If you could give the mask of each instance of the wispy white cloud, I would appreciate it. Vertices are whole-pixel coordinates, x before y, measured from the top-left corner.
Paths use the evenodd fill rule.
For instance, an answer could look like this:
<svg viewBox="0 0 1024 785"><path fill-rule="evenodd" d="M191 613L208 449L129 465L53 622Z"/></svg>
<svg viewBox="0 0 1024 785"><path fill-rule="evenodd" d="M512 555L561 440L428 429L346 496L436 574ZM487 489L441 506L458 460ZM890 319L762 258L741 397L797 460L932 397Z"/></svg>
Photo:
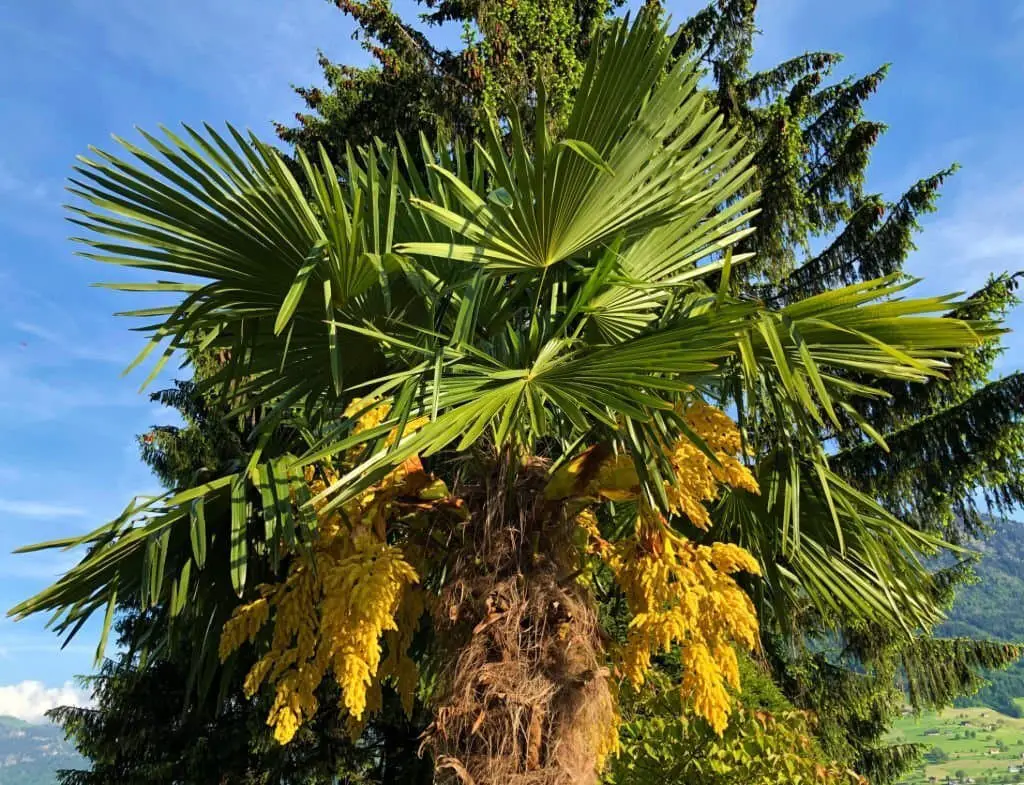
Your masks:
<svg viewBox="0 0 1024 785"><path fill-rule="evenodd" d="M11 716L30 722L41 722L45 720L45 711L60 706L87 706L91 704L91 693L69 681L58 687L48 687L41 682L28 680L15 684L0 687L0 715Z"/></svg>
<svg viewBox="0 0 1024 785"><path fill-rule="evenodd" d="M0 376L0 426L4 420L19 424L70 419L85 411L115 411L130 407L149 407L148 396L138 394L135 384L118 378L118 366L124 367L139 345L132 337L114 333L112 327L96 318L61 317L57 306L38 296L28 307L25 302L11 303L10 313L12 321L0 327ZM5 296L0 293L0 307L7 307ZM32 309L36 312L37 319L25 318Z"/></svg>
<svg viewBox="0 0 1024 785"><path fill-rule="evenodd" d="M0 498L0 513L29 518L46 518L77 517L86 515L85 511L76 507L57 504L36 500L17 500Z"/></svg>
<svg viewBox="0 0 1024 785"><path fill-rule="evenodd" d="M103 14L97 14L90 0L74 0L69 4L96 26L89 46L102 47L108 57L121 60L129 68L210 98L225 109L225 116L206 118L216 123L224 119L255 125L254 129L265 134L272 120L287 121L298 100L288 91L288 84L307 84L321 77L315 50L317 46L335 54L341 41L348 61L366 61L367 55L349 43L354 24L331 4L318 0L288 3L260 2L239 3L234 0L207 0L166 5L142 4L129 0L107 0Z"/></svg>
<svg viewBox="0 0 1024 785"><path fill-rule="evenodd" d="M133 407L145 407L148 399L123 385L115 389L104 389L80 381L75 383L51 382L30 374L14 372L9 368L5 368L0 357L0 423L7 417L17 418L21 424L72 419L85 411L107 410L112 411Z"/></svg>
<svg viewBox="0 0 1024 785"><path fill-rule="evenodd" d="M28 628L24 621L14 622L3 617L0 621L0 648L10 657L23 657L28 654L36 654L61 657L65 654L72 655L77 658L81 655L87 655L87 662L91 663L96 651L96 644L98 633L98 619L88 623L83 632L70 643L62 646L63 640L48 630L37 632L22 632L20 628ZM83 673L89 668L83 667L76 672ZM95 628L97 636L91 636ZM51 680L57 683L63 679ZM17 679L8 679L11 683Z"/></svg>
<svg viewBox="0 0 1024 785"><path fill-rule="evenodd" d="M61 336L55 332L37 325L19 321L14 323L14 327L19 330L30 335L33 335L44 340L56 343L60 343L62 340Z"/></svg>
<svg viewBox="0 0 1024 785"><path fill-rule="evenodd" d="M0 196L9 199L25 202L39 202L45 200L52 195L53 191L52 187L44 181L31 181L27 177L17 174L6 164L0 159Z"/></svg>
<svg viewBox="0 0 1024 785"><path fill-rule="evenodd" d="M924 276L928 287L972 291L982 286L990 274L1006 271L1014 272L1024 267L1024 183L1017 181L999 183L994 176L997 171L985 169L983 178L972 178L950 198L943 200L938 213L927 220L924 231L917 243L919 250L910 260L909 268L912 273Z"/></svg>
<svg viewBox="0 0 1024 785"><path fill-rule="evenodd" d="M55 581L65 574L77 564L83 556L83 552L44 552L12 554L5 560L3 572L6 579L24 581L32 583L44 582L49 583Z"/></svg>
<svg viewBox="0 0 1024 785"><path fill-rule="evenodd" d="M7 164L0 158L0 224L16 235L37 237L54 236L53 229L59 206L59 186L48 178L33 177L30 173ZM0 109L0 121L4 120L4 113ZM0 143L3 136L0 131Z"/></svg>
<svg viewBox="0 0 1024 785"><path fill-rule="evenodd" d="M772 67L785 58L794 57L808 50L842 50L841 41L853 30L862 25L871 23L894 6L894 0L862 0L856 3L828 3L827 13L821 13L824 6L815 0L774 0L758 4L757 25L762 34L756 41L753 60L756 67Z"/></svg>
<svg viewBox="0 0 1024 785"><path fill-rule="evenodd" d="M126 341L122 340L119 347L107 346L90 341L75 341L70 338L70 333L61 332L26 321L16 321L13 326L18 331L46 342L68 358L79 360L93 360L107 363L120 364L126 364L130 357L130 352L125 349Z"/></svg>

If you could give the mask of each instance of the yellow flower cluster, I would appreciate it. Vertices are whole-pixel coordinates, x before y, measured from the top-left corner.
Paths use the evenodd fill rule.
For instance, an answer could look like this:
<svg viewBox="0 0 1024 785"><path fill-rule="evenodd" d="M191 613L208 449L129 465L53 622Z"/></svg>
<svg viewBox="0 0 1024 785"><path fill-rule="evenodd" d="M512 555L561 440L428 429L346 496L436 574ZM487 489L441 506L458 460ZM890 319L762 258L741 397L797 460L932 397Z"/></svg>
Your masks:
<svg viewBox="0 0 1024 785"><path fill-rule="evenodd" d="M733 643L754 649L758 641L758 626L752 601L730 575L741 570L756 574L760 571L755 560L743 549L731 544L697 545L649 518L639 520L637 537L604 545L603 555L624 593L633 616L619 662L622 675L637 686L643 684L654 654L668 652L674 645L681 645L684 670L682 689L697 714L704 717L719 734L727 724L731 704L726 685L739 688L739 670Z"/></svg>
<svg viewBox="0 0 1024 785"><path fill-rule="evenodd" d="M352 417L359 413L354 429L355 434L375 427L381 424L390 413L391 408L389 402L382 402L378 399L355 398L351 401L344 411L344 417Z"/></svg>
<svg viewBox="0 0 1024 785"><path fill-rule="evenodd" d="M265 596L253 602L239 607L235 610L233 615L224 626L219 644L219 653L222 661L226 659L230 654L256 638L259 632L269 619L270 606Z"/></svg>
<svg viewBox="0 0 1024 785"><path fill-rule="evenodd" d="M595 768L598 773L603 771L610 758L619 754L622 747L620 737L620 728L622 720L617 708L609 723L603 728L596 728L597 740L595 747L596 751L596 763Z"/></svg>
<svg viewBox="0 0 1024 785"><path fill-rule="evenodd" d="M351 401L344 411L344 416L348 418L355 417L353 435L374 428L382 424L388 417L391 411L391 406L389 402L376 399L359 398ZM414 433L429 422L429 417L424 416L407 421L403 433L404 437ZM342 457L342 465L346 468L350 468L355 465L355 455L351 454ZM386 447L392 445L397 437L397 429L393 429L385 438L384 443Z"/></svg>
<svg viewBox="0 0 1024 785"><path fill-rule="evenodd" d="M434 485L414 457L335 512L318 511L318 528L311 548L294 554L286 579L279 583L260 586L261 598L237 608L223 629L219 649L222 660L257 637L262 627L273 618L273 630L269 649L246 674L245 693L252 696L267 682L277 691L268 719L280 744L290 742L300 725L317 711L316 689L330 671L340 687L342 707L348 712L352 729L381 706L380 686L382 678L394 682L406 710L410 712L419 672L407 652L424 606L423 594L412 587L420 580L403 549L386 541L387 525L396 496L412 496ZM339 477L331 468L307 466L305 480L314 494L319 494ZM366 410L357 420L356 431L372 428L386 419L389 406L382 404ZM346 413L350 416L367 407L365 402L355 401Z"/></svg>
<svg viewBox="0 0 1024 785"><path fill-rule="evenodd" d="M707 529L710 524L710 516L704 504L717 498L719 485L724 484L759 494L756 481L748 468L736 456L741 452L741 438L735 423L724 413L699 400L686 409L684 416L690 428L700 436L718 461L717 465L688 438L680 439L669 453L675 476L674 481L666 485L670 512L684 515L698 528Z"/></svg>
<svg viewBox="0 0 1024 785"><path fill-rule="evenodd" d="M406 715L412 715L414 698L419 676L419 672L415 662L407 655L420 619L426 609L426 597L422 590L411 586L404 594L396 615L396 628L386 633L385 638L388 654L380 669L382 677L392 682L399 696Z"/></svg>
<svg viewBox="0 0 1024 785"><path fill-rule="evenodd" d="M709 405L701 399L697 399L686 407L684 416L687 423L706 443L711 450L734 456L740 453L742 449L742 439L735 422L722 411Z"/></svg>
<svg viewBox="0 0 1024 785"><path fill-rule="evenodd" d="M223 630L220 653L223 660L247 641L252 640L273 610L274 623L270 649L252 668L245 679L245 692L251 696L266 682L273 684L277 693L268 720L279 743L290 742L301 723L317 711L315 691L330 670L341 688L342 704L353 719L360 720L367 708L368 695L379 686L383 634L399 630L396 615L407 589L419 578L398 547L385 543L368 534L352 537L341 534L318 542L309 553L295 557L287 578L281 584L261 586L262 598L238 609ZM404 666L406 651L390 650L388 656Z"/></svg>
<svg viewBox="0 0 1024 785"><path fill-rule="evenodd" d="M742 449L741 436L735 424L727 415L698 399L681 412L690 429L704 440L707 451L701 449L690 438L683 436L665 452L672 466L673 477L665 483L669 513L686 516L695 526L705 530L710 524L710 515L704 504L716 500L722 483L757 494L759 489L754 476L738 457ZM640 481L631 456L623 453L601 456L597 448L591 448L568 463L555 474L545 492L550 499L573 497L615 502L637 500L640 495Z"/></svg>
<svg viewBox="0 0 1024 785"><path fill-rule="evenodd" d="M658 512L642 505L634 537L611 543L601 540L592 512L584 510L576 522L589 536L592 550L610 566L633 614L618 666L622 675L636 686L643 684L653 656L680 645L684 669L682 691L695 710L720 734L727 725L731 704L727 686L739 688L739 669L733 644L752 649L758 645L757 619L752 602L731 575L740 571L759 574L759 565L749 553L733 544L698 545L672 531ZM699 435L718 460L717 464L688 439L682 437L669 453L675 476L666 486L672 513L685 516L695 525L705 530L711 523L705 503L716 499L722 483L758 494L759 490L753 475L736 456L741 450L741 439L735 424L722 412L698 401L682 412L690 428ZM597 497L612 500L635 499L637 479L627 458L610 458L598 468L594 481Z"/></svg>

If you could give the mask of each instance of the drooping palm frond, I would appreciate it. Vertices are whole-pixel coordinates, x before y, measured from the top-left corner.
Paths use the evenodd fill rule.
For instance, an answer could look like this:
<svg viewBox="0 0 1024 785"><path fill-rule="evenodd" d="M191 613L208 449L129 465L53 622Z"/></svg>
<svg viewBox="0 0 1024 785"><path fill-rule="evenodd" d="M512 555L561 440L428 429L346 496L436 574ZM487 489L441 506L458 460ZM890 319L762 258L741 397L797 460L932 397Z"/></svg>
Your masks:
<svg viewBox="0 0 1024 785"><path fill-rule="evenodd" d="M939 537L916 531L822 465L790 453L779 453L763 458L758 471L763 493L758 497L742 491L728 492L714 511L715 534L742 545L754 554L763 567L763 578L754 589L762 610L772 613L783 630L796 621L794 611L810 601L827 618L887 619L895 621L908 630L936 622L942 613L934 600L933 577L925 559L946 546Z"/></svg>
<svg viewBox="0 0 1024 785"><path fill-rule="evenodd" d="M43 610L56 612L58 629L73 635L87 615L130 595L145 605L183 602L210 568L204 544L215 536L203 523L203 505L228 511L217 541L230 557L230 580L238 594L251 582L246 566L253 552L270 553L280 534L297 543L312 501L300 495L301 467L345 451L359 459L315 501L331 508L364 489L412 455L467 450L483 440L531 453L541 441L564 454L601 441L632 456L649 502L665 507L665 447L689 432L677 410L687 397L710 391L756 424L769 420L818 487L763 462L764 488L790 482L789 494L766 492L762 506L734 516L730 535L742 541L773 526L762 541L784 543L780 552L764 552L765 565L790 562L789 584L821 601L898 617L923 613L912 552L934 544L915 540L833 476L810 426L854 396L878 393L847 378L849 371L896 379L924 379L942 373L945 358L980 339L973 325L943 317L948 298L898 299L905 287L888 280L856 285L777 309L710 291L704 279L742 261L728 251L743 234L754 202L735 197L751 172L736 140L705 105L692 64L669 62L673 42L652 15L643 13L631 27L621 22L594 48L564 139L549 138L542 119L529 147L516 118L494 119L488 142L471 150L446 139L349 150L344 161L299 159L300 181L270 147L230 129L230 141L212 129L147 138L151 151L123 142L125 158L99 152L82 162L72 189L86 204L71 208L89 258L176 278L113 288L180 294L177 305L132 312L151 320L152 338L136 364L163 345L150 379L176 350L218 351L226 362L210 382L243 410L266 411L246 469L138 509L93 535L53 546L88 545L90 554L58 583L12 610L18 617ZM307 454L264 461L262 446L273 425L300 411L313 430ZM363 398L388 402L391 412L380 425L354 434L347 404ZM419 417L429 422L415 432L406 425Z"/></svg>

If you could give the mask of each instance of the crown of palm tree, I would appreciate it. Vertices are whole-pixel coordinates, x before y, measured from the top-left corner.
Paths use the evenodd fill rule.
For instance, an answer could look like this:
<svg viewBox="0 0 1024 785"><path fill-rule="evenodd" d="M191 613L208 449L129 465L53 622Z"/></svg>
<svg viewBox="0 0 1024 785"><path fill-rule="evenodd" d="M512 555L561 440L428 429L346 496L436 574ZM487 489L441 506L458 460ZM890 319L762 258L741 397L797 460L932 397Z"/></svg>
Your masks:
<svg viewBox="0 0 1024 785"><path fill-rule="evenodd" d="M257 138L210 128L145 136L148 150L120 139L121 156L96 150L77 167L71 220L86 229L84 257L167 276L149 283L103 284L119 290L171 295L171 305L129 312L147 320L151 338L132 367L157 353L147 384L176 352L218 352L224 363L207 382L241 412L261 411L249 464L197 486L134 503L117 519L84 536L33 547L88 547L87 556L55 585L12 610L18 616L49 609L59 631L73 635L89 615L106 606L108 625L119 598L180 612L201 582L243 592L254 542L301 541L303 528L317 525L311 506L331 510L375 483L412 456L466 451L483 441L525 456L543 451L558 466L597 443L633 458L645 503L667 510L665 446L687 437L707 451L680 413L680 403L700 396L734 412L745 430L764 494L727 491L715 513L723 533L747 546L764 564L768 605L806 597L824 607L918 622L933 613L926 572L913 554L941 544L907 527L830 472L819 425L842 427L837 411L856 417L852 397L880 395L864 378L924 381L941 374L952 354L983 339L993 328L945 317L952 298L904 299L907 282L884 279L835 290L779 309L732 294L729 271L745 259L729 249L746 234L757 196L737 197L752 172L740 141L705 102L694 64L671 58L673 41L653 15L643 14L632 25L620 23L594 48L564 134L553 136L547 128L541 89L530 139L515 115L491 119L485 141L468 149L457 140L396 140L311 163L300 150L293 166ZM360 458L312 500L301 468L344 452ZM274 443L275 427L292 424L305 436L305 452L282 452ZM389 414L375 427L354 431L356 419L383 401ZM252 516L250 490L263 502Z"/></svg>

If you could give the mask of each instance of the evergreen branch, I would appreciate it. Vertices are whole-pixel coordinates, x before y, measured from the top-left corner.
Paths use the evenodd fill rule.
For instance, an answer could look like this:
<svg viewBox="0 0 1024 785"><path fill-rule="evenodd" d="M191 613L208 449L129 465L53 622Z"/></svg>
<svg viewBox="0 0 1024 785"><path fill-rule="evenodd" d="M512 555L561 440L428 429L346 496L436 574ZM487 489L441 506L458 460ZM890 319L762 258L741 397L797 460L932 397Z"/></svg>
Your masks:
<svg viewBox="0 0 1024 785"><path fill-rule="evenodd" d="M743 82L743 93L750 100L770 102L780 95L788 92L795 83L799 83L808 77L814 77L817 83L832 70L833 66L842 61L842 55L828 52L808 52L783 62L770 69L753 74Z"/></svg>
<svg viewBox="0 0 1024 785"><path fill-rule="evenodd" d="M1019 414L1024 410L1024 374L1018 373L988 385L960 404L932 415L885 437L890 450L867 442L839 453L832 462L833 469L857 486L885 500L888 507L923 528L932 530L970 524L978 519L972 493L980 490L986 503L995 509L1008 510L1024 502L1024 425ZM964 520L957 522L953 513L958 513Z"/></svg>

